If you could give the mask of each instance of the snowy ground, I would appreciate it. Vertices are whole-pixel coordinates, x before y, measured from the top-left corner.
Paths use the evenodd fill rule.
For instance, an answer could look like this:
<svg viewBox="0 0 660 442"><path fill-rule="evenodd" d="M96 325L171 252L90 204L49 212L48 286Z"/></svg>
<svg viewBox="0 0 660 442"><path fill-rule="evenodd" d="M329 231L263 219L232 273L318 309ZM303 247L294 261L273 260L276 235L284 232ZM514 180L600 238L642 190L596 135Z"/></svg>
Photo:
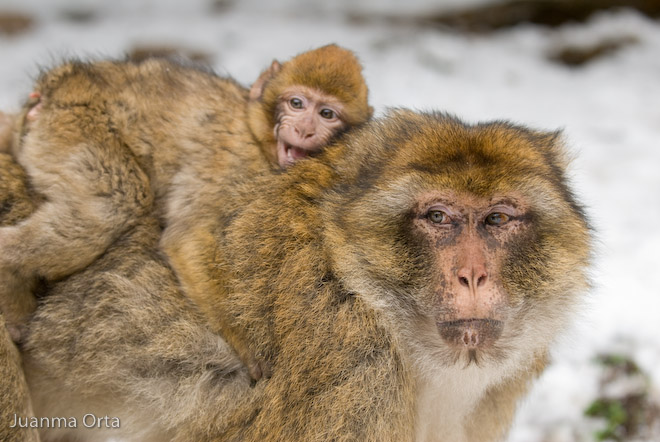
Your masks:
<svg viewBox="0 0 660 442"><path fill-rule="evenodd" d="M539 128L554 130L561 127L576 158L571 172L598 235L596 267L593 273L595 286L576 325L558 345L554 361L521 408L509 441L523 442L592 440L593 423L583 418L583 409L596 397L598 368L591 361L598 352L613 350L631 355L652 377L655 395L660 397L660 290L656 273L660 259L660 24L630 11L599 14L583 25L567 25L554 30L527 25L479 37L405 25L391 26L381 22L357 23L344 19L341 10L412 13L428 10L427 1L416 0L403 7L404 2L371 0L357 5L355 1L311 2L288 0L281 2L242 1L239 6L224 0L222 12L210 12L210 0L166 1L0 0L0 10L24 11L36 16L37 22L29 32L10 37L0 35L0 110L15 110L28 92L39 67L69 56L119 57L137 45L171 45L210 53L216 70L249 85L274 57L284 59L302 51L334 41L357 52L364 66L372 103L380 113L389 106L447 110L471 121L507 118ZM581 68L571 69L548 60L548 53L567 44L587 44L621 36L633 38L638 42ZM73 22L62 12L74 10L91 12L91 21ZM444 7L466 2L443 2Z"/></svg>

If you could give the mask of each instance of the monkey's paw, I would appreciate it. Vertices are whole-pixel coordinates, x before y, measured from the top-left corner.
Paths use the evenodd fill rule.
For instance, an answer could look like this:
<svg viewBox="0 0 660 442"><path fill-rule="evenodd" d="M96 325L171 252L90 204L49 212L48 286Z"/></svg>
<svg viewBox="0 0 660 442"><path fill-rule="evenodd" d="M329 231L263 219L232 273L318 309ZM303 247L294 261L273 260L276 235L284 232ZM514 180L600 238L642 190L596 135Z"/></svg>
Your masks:
<svg viewBox="0 0 660 442"><path fill-rule="evenodd" d="M272 375L272 367L270 363L260 354L255 357L251 355L246 357L242 358L246 365L251 378L255 381L258 381L263 378L266 379L270 378Z"/></svg>
<svg viewBox="0 0 660 442"><path fill-rule="evenodd" d="M13 324L7 323L6 326L8 332L11 339L15 344L20 345L22 342L26 334L25 331L26 326L24 325Z"/></svg>

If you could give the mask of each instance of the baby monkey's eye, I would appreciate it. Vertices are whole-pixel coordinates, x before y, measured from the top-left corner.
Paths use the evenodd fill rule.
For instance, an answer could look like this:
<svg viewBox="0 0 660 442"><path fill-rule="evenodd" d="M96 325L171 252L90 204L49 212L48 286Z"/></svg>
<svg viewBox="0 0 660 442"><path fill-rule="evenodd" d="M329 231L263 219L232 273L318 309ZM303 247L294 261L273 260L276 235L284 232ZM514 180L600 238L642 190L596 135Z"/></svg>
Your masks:
<svg viewBox="0 0 660 442"><path fill-rule="evenodd" d="M320 112L320 114L323 118L328 119L333 119L335 116L335 112L330 109L322 109Z"/></svg>
<svg viewBox="0 0 660 442"><path fill-rule="evenodd" d="M292 98L290 101L290 105L295 109L302 109L303 105L303 103L301 99L297 98Z"/></svg>
<svg viewBox="0 0 660 442"><path fill-rule="evenodd" d="M496 212L488 215L485 220L485 223L492 226L500 226L508 222L510 218L509 217L509 216L503 213Z"/></svg>
<svg viewBox="0 0 660 442"><path fill-rule="evenodd" d="M449 216L446 212L439 210L431 210L427 213L427 217L430 222L437 224L446 224L450 222L451 220Z"/></svg>

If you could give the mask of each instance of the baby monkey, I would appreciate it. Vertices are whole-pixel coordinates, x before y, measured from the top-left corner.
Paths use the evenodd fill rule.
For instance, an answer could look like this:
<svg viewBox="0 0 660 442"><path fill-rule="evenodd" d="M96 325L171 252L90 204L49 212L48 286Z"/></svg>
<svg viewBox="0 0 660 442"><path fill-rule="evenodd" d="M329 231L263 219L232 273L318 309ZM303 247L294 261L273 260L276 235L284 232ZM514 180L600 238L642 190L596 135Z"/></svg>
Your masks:
<svg viewBox="0 0 660 442"><path fill-rule="evenodd" d="M25 168L34 191L45 200L23 223L0 228L0 306L15 340L20 340L19 326L36 307L33 290L37 280L57 281L89 265L143 214L156 213L168 237L165 250L186 291L190 289L192 300L199 301L195 284L214 263L205 241L213 232L226 184L250 179L289 166L299 159L316 153L341 131L369 120L373 111L367 101L368 91L355 54L333 44L301 54L282 64L275 61L248 90L229 78L163 59L152 59L141 62L122 61L70 62L42 74L17 121L10 144L16 161ZM199 267L178 266L179 241L190 241L185 250L192 249L200 261ZM238 337L229 341L244 359L248 359Z"/></svg>
<svg viewBox="0 0 660 442"><path fill-rule="evenodd" d="M264 150L264 155L272 162L286 168L299 159L319 152L334 136L350 127L363 123L370 118L373 112L367 101L367 88L362 76L360 64L351 53L334 45L330 45L316 50L303 53L283 65L275 60L251 87L249 98L249 122L252 132Z"/></svg>

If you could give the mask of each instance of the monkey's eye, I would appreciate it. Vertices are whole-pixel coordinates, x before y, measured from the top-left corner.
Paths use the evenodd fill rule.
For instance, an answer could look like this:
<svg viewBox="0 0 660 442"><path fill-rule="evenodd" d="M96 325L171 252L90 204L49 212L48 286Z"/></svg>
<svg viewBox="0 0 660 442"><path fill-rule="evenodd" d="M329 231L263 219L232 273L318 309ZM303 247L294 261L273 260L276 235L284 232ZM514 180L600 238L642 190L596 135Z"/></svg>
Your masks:
<svg viewBox="0 0 660 442"><path fill-rule="evenodd" d="M431 210L426 215L427 219L433 223L438 224L447 224L452 220L446 212L439 210Z"/></svg>
<svg viewBox="0 0 660 442"><path fill-rule="evenodd" d="M503 213L497 212L495 212L488 215L485 220L485 223L492 226L500 226L508 222L510 218L509 217L509 216Z"/></svg>
<svg viewBox="0 0 660 442"><path fill-rule="evenodd" d="M297 109L302 109L303 107L303 103L301 99L297 98L293 98L290 100L290 104L292 108Z"/></svg>
<svg viewBox="0 0 660 442"><path fill-rule="evenodd" d="M335 118L335 112L330 109L329 109L325 108L327 109L322 109L320 113L321 116L326 119L331 119Z"/></svg>

